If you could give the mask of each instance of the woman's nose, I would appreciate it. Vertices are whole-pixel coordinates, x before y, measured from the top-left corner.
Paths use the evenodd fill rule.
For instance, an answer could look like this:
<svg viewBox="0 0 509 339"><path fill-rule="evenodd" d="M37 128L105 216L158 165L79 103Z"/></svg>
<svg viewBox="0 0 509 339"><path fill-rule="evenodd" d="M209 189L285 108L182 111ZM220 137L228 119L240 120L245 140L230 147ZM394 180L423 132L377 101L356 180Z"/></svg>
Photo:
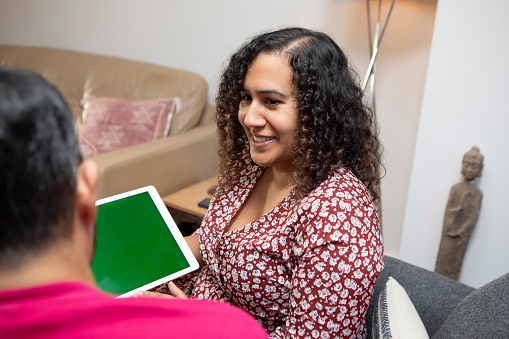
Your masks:
<svg viewBox="0 0 509 339"><path fill-rule="evenodd" d="M258 104L253 101L250 106L246 109L244 121L244 124L249 127L255 127L262 126L265 124L265 120L263 114L263 106L258 105Z"/></svg>

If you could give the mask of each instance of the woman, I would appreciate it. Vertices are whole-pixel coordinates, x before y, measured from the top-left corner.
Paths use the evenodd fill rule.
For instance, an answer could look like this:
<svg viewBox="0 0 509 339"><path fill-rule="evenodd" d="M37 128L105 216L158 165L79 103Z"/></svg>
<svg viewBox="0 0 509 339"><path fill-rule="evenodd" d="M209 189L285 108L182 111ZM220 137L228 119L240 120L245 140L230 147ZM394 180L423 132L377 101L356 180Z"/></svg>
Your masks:
<svg viewBox="0 0 509 339"><path fill-rule="evenodd" d="M346 57L329 36L301 28L289 28L256 36L233 55L222 77L217 98L217 120L220 144L220 173L219 186L199 230L186 240L203 266L192 287L191 297L228 301L249 311L266 329L272 338L306 338L365 337L365 316L377 277L383 266L383 248L375 206L379 200L380 164L379 143L372 131L373 121L371 112L363 103L363 96L348 65Z"/></svg>

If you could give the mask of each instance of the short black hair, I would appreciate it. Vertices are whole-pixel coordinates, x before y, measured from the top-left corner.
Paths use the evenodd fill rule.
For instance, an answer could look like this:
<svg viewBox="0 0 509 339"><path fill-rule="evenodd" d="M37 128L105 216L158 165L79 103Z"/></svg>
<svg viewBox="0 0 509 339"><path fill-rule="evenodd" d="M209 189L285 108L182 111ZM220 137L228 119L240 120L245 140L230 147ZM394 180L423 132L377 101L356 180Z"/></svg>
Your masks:
<svg viewBox="0 0 509 339"><path fill-rule="evenodd" d="M40 75L33 72L0 66L0 268L15 265L29 256L34 255L60 237L69 237L72 233L72 222L76 189L76 180L77 168L82 158L71 112L66 102L58 90Z"/></svg>

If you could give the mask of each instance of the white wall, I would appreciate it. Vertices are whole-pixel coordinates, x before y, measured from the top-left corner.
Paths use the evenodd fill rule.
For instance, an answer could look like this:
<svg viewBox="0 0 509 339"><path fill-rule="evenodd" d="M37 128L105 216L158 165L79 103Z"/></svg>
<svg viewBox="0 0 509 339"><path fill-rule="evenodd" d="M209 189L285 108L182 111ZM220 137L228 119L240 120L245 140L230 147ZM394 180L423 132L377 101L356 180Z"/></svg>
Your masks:
<svg viewBox="0 0 509 339"><path fill-rule="evenodd" d="M259 32L283 25L303 24L318 28L329 2L325 0L307 1L301 0L295 2L291 0L238 2L233 0L216 0L212 1L194 0L70 0L0 0L0 43L49 46L117 56L191 70L205 77L211 86L208 99L213 102L216 84L222 64L236 48L250 36Z"/></svg>
<svg viewBox="0 0 509 339"><path fill-rule="evenodd" d="M247 2L232 0L201 1L197 0L178 1L174 0L0 0L0 44L35 45L64 48L130 58L193 71L205 77L210 84L209 101L213 101L219 74L225 60L245 39L262 31L290 25L299 25L321 30L330 34L347 53L363 78L369 59L366 10L366 2L362 0L262 0ZM376 86L377 98L377 110L385 152L387 174L382 186L384 239L387 253L398 256L422 99L437 0L397 0L379 52ZM390 0L382 0L383 13L387 11ZM374 9L378 1L371 1Z"/></svg>
<svg viewBox="0 0 509 339"><path fill-rule="evenodd" d="M400 258L433 270L440 241L444 211L450 187L462 179L460 172L462 157L473 145L478 145L485 158L483 174L478 183L484 195L479 219L467 249L460 281L472 286L478 287L509 271L509 222L507 217L509 184L507 148L509 144L509 49L507 37L509 30L509 1L503 0L467 1L450 0L439 2L423 105L400 252Z"/></svg>
<svg viewBox="0 0 509 339"><path fill-rule="evenodd" d="M384 150L384 160L387 173L382 182L383 233L386 253L394 256L398 256L416 138L423 94L436 7L436 0L397 0L384 35L377 60L376 85L376 99L377 113ZM327 30L345 50L358 69L362 80L369 61L369 49L366 13L366 2L358 0L345 0L341 1L331 1L331 6L326 17L325 26ZM391 1L385 0L382 4L382 20L384 20ZM377 1L371 1L372 23L374 24Z"/></svg>

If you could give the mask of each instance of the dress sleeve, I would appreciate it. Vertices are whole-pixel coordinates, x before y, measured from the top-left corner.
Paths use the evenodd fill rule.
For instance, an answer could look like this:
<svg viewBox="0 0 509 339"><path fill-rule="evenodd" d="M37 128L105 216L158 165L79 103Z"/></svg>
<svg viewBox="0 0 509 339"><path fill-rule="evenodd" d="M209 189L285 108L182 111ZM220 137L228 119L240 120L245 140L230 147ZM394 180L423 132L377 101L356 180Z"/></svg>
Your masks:
<svg viewBox="0 0 509 339"><path fill-rule="evenodd" d="M289 306L289 314L286 321L286 328L278 328L272 334L272 338L327 338L340 337L344 338L364 336L365 330L365 315L371 299L378 274L383 267L382 257L383 253L377 215L371 206L358 201L347 201L340 199L323 199L317 197L300 207L293 219L295 223L295 239L292 247L293 265Z"/></svg>

